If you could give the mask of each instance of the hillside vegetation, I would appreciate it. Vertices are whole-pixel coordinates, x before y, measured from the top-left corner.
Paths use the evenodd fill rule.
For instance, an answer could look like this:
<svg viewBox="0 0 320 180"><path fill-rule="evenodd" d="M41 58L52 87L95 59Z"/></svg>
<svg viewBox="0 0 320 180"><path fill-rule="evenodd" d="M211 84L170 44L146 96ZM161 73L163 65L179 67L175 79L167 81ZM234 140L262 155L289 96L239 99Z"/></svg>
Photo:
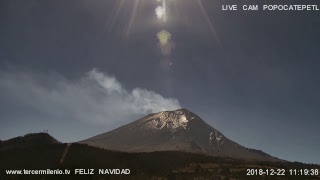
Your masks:
<svg viewBox="0 0 320 180"><path fill-rule="evenodd" d="M7 150L0 152L0 161L1 179L100 179L138 179L174 179L178 180L189 179L320 179L320 176L246 176L246 169L251 168L274 169L278 168L291 169L308 169L315 168L320 169L318 165L284 162L253 162L221 157L215 157L198 154L172 151L164 152L136 153L130 153L106 150L82 144L72 144L68 149L68 151L62 164L59 163L62 156L68 144L53 143L55 144L45 144L40 146L20 148L20 147ZM15 169L67 169L71 170L71 175L6 175L4 170ZM99 169L130 169L130 175L98 175ZM75 175L74 169L94 169L95 175Z"/></svg>

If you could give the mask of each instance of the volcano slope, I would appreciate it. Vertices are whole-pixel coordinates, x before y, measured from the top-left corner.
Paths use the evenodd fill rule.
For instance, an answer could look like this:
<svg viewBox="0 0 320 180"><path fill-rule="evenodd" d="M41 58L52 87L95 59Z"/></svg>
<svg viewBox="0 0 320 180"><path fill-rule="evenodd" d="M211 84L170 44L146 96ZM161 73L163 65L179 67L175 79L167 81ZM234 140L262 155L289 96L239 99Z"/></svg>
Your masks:
<svg viewBox="0 0 320 180"><path fill-rule="evenodd" d="M144 152L167 151L180 151L204 154L214 156L227 157L247 160L274 161L283 161L258 150L247 148L227 138L220 132L209 125L197 115L185 109L181 109L173 111L167 111L151 114L128 124L106 133L101 134L79 142L93 146L106 149L129 152Z"/></svg>

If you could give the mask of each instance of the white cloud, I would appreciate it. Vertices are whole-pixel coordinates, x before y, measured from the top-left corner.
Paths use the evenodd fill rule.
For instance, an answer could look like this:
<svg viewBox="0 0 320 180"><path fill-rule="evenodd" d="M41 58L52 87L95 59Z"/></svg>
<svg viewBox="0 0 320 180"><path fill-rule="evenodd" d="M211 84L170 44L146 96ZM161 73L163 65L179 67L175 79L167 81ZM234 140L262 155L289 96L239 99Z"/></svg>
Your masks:
<svg viewBox="0 0 320 180"><path fill-rule="evenodd" d="M27 72L0 72L0 92L5 99L6 103L10 104L14 110L16 107L18 111L23 111L32 116L37 113L49 119L72 120L76 120L99 125L117 121L133 121L137 117L160 111L180 109L180 105L178 100L173 98L166 98L155 92L145 89L137 87L132 90L126 90L116 78L100 71L93 69L81 78L77 80L71 81L56 75L50 75L42 76ZM16 110L9 112L5 112L7 116L15 116Z"/></svg>
<svg viewBox="0 0 320 180"><path fill-rule="evenodd" d="M100 72L95 69L94 69L89 72L88 71L88 76L92 79L96 80L98 84L102 86L107 92L111 94L112 93L116 92L118 93L122 93L123 91L123 89L120 83L120 82L117 81L116 78L115 78L111 76L105 75L101 72Z"/></svg>

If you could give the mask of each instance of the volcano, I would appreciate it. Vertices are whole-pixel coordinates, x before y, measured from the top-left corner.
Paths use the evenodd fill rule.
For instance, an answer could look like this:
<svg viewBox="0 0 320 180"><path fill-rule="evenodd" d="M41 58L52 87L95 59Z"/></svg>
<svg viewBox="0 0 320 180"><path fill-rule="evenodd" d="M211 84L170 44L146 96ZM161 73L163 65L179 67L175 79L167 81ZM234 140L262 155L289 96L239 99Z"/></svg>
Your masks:
<svg viewBox="0 0 320 180"><path fill-rule="evenodd" d="M133 122L113 130L90 138L79 142L80 143L87 144L91 146L112 150L130 152L144 152L167 151L180 151L204 154L214 156L220 156L247 160L268 161L283 161L279 159L263 152L263 151L247 148L227 138L220 132L209 125L197 115L185 109L180 109L173 111L165 111L148 115Z"/></svg>

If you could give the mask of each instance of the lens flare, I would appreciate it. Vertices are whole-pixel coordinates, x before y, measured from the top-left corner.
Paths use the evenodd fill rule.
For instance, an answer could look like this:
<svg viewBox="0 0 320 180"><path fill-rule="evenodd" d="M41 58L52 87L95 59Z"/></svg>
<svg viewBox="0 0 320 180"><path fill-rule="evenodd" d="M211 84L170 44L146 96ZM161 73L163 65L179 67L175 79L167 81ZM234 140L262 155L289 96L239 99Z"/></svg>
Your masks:
<svg viewBox="0 0 320 180"><path fill-rule="evenodd" d="M164 30L163 30L158 33L157 34L158 39L161 45L163 45L167 44L171 37L171 35L168 31Z"/></svg>
<svg viewBox="0 0 320 180"><path fill-rule="evenodd" d="M128 27L126 32L126 36L129 36L131 31L132 26L135 20L136 15L139 3L139 0L135 0L134 5L132 9L132 11Z"/></svg>
<svg viewBox="0 0 320 180"><path fill-rule="evenodd" d="M222 47L222 45L218 35L214 27L212 22L211 21L211 20L208 15L205 9L201 0L197 0L198 5L203 15L208 26L210 30L213 35L214 38L217 42L220 47L221 49Z"/></svg>
<svg viewBox="0 0 320 180"><path fill-rule="evenodd" d="M155 10L156 15L158 19L163 19L164 17L164 12L165 14L164 9L162 6L158 6Z"/></svg>

